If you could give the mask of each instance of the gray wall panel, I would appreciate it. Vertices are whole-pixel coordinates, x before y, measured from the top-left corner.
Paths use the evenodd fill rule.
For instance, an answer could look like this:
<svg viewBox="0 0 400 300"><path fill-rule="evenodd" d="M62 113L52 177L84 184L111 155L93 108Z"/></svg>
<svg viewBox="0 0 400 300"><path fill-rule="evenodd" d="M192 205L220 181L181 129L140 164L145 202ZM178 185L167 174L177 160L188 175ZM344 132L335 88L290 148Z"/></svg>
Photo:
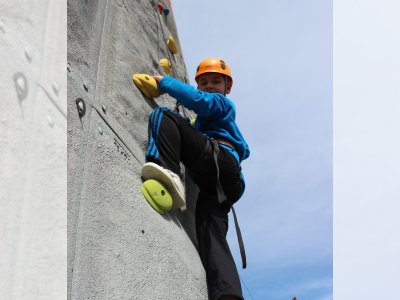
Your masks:
<svg viewBox="0 0 400 300"><path fill-rule="evenodd" d="M159 105L174 107L175 101L166 94L154 100L146 99L134 85L131 78L133 73L164 74L158 62L163 57L170 58L174 66L174 76L187 82L187 73L182 54L173 55L167 52L164 38L171 33L179 44L173 14L160 16L148 0L133 1L122 0L118 1L68 1L68 238L68 299L207 299L207 290L204 271L196 249L196 240L194 226L194 211L197 189L184 174L187 192L187 211L177 210L162 216L152 209L145 199L140 189L141 182L140 171L145 160L144 153L147 146L147 136L148 118L152 110ZM86 114L80 118L75 103L76 98L82 98L86 104ZM192 113L185 110L185 115L192 117Z"/></svg>
<svg viewBox="0 0 400 300"><path fill-rule="evenodd" d="M0 1L0 53L1 61L0 84L0 261L0 299L66 299L66 238L65 234L66 222L66 201L67 181L66 166L67 160L65 143L67 130L66 99L67 82L65 76L66 48L66 3L51 1Z"/></svg>

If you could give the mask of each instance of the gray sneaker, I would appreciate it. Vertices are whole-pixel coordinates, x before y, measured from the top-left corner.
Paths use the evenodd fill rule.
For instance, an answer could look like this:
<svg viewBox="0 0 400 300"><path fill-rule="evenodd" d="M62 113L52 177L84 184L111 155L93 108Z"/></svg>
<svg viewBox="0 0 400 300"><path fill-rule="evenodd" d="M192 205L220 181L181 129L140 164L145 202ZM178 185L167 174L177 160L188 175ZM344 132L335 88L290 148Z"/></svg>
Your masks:
<svg viewBox="0 0 400 300"><path fill-rule="evenodd" d="M144 180L153 179L158 181L165 185L166 188L171 195L173 202L173 208L179 208L184 207L186 203L185 200L185 190L179 176L170 170L162 167L152 162L148 162L143 165L142 170L142 176Z"/></svg>

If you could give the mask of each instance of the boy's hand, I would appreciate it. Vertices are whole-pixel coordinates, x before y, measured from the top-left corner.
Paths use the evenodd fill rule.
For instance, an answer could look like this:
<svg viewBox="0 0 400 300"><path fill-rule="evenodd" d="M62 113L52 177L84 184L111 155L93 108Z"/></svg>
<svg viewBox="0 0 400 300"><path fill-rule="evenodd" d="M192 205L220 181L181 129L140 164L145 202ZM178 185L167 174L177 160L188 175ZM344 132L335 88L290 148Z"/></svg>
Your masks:
<svg viewBox="0 0 400 300"><path fill-rule="evenodd" d="M159 97L162 93L161 92L158 88L158 83L156 79L152 76L147 74L133 74L132 79L137 88L149 99L155 98ZM157 76L160 77L162 76Z"/></svg>
<svg viewBox="0 0 400 300"><path fill-rule="evenodd" d="M162 80L163 76L161 76L155 75L157 76L153 76L153 77L156 81L158 83Z"/></svg>

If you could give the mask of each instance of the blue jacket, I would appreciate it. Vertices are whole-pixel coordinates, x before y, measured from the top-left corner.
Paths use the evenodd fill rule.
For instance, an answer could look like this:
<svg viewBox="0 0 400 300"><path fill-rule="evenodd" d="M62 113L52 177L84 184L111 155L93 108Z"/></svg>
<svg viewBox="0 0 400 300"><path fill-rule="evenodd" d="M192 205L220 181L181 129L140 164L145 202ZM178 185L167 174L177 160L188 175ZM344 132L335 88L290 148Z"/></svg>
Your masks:
<svg viewBox="0 0 400 300"><path fill-rule="evenodd" d="M194 111L197 115L196 121L194 127L210 138L221 138L226 140L233 144L238 155L239 163L250 156L250 152L249 148L240 131L235 121L235 116L236 112L234 104L230 99L219 93L211 93L198 90L188 84L184 83L169 76L164 76L158 85L160 91L165 92L176 99L178 103L182 104L187 108Z"/></svg>

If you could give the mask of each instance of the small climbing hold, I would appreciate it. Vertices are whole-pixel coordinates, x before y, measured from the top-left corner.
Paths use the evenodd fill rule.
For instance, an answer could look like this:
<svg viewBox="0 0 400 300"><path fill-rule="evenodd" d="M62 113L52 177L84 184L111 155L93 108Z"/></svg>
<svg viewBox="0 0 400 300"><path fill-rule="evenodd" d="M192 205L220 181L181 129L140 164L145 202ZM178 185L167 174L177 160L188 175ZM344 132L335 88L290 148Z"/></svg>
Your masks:
<svg viewBox="0 0 400 300"><path fill-rule="evenodd" d="M30 62L32 62L32 56L29 50L27 49L26 48L24 52L26 59Z"/></svg>
<svg viewBox="0 0 400 300"><path fill-rule="evenodd" d="M4 34L5 32L5 28L4 30L5 26L3 19L0 19L0 32L1 30Z"/></svg>
<svg viewBox="0 0 400 300"><path fill-rule="evenodd" d="M156 4L156 6L160 14L162 14L164 10L163 4L159 2Z"/></svg>
<svg viewBox="0 0 400 300"><path fill-rule="evenodd" d="M163 11L165 15L168 15L170 11L169 7L170 3L169 2L169 6L165 0L160 0L160 1L162 4L164 8Z"/></svg>
<svg viewBox="0 0 400 300"><path fill-rule="evenodd" d="M164 58L160 60L160 64L162 67L162 68L167 75L171 74L172 68L171 62L168 59Z"/></svg>
<svg viewBox="0 0 400 300"><path fill-rule="evenodd" d="M60 89L58 84L56 83L58 82L53 82L52 87L54 92L58 97L59 91Z"/></svg>
<svg viewBox="0 0 400 300"><path fill-rule="evenodd" d="M84 109L84 105L82 101L80 102L79 102L78 106L80 111L83 111Z"/></svg>
<svg viewBox="0 0 400 300"><path fill-rule="evenodd" d="M173 205L172 198L170 194L167 190L164 185L157 181L153 179L149 179L142 184L141 189L145 197L148 202L155 210L161 214L163 214L171 210Z"/></svg>
<svg viewBox="0 0 400 300"><path fill-rule="evenodd" d="M52 118L50 117L52 116L47 115L46 118L48 123L50 127L54 127L54 122Z"/></svg>
<svg viewBox="0 0 400 300"><path fill-rule="evenodd" d="M174 54L178 53L178 49L175 41L172 36L169 36L166 41L168 49L169 49L172 54Z"/></svg>
<svg viewBox="0 0 400 300"><path fill-rule="evenodd" d="M81 98L77 98L76 100L77 110L78 108L79 117L82 118L85 114L86 110L86 106L84 100Z"/></svg>
<svg viewBox="0 0 400 300"><path fill-rule="evenodd" d="M168 7L166 5L163 10L164 14L167 16L168 15L170 11Z"/></svg>
<svg viewBox="0 0 400 300"><path fill-rule="evenodd" d="M158 97L162 94L161 93L158 89L157 83L155 79L151 76L146 74L133 74L132 79L138 89L149 99Z"/></svg>
<svg viewBox="0 0 400 300"><path fill-rule="evenodd" d="M22 72L18 72L13 75L13 79L14 81L18 99L21 101L25 99L27 97L28 93L28 82L26 77Z"/></svg>

